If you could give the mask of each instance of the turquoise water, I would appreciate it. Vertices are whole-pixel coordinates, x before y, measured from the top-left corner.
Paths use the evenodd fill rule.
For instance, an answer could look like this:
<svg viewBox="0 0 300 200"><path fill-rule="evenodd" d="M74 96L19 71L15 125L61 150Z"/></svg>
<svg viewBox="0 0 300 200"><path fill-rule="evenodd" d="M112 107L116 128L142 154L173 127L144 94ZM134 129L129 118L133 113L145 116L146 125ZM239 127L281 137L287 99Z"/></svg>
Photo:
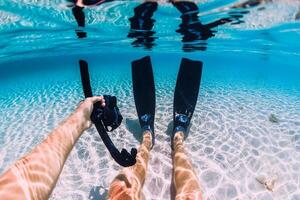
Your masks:
<svg viewBox="0 0 300 200"><path fill-rule="evenodd" d="M169 3L161 3L153 17L156 21L153 28L155 38L153 47L149 49L132 45L134 39L127 37L130 25L129 18L133 16L133 10L140 2L117 1L86 9L86 26L87 38L78 39L75 33L77 26L70 9L61 1L11 1L0 1L0 85L0 173L45 138L47 134L75 109L77 104L83 97L79 72L78 59L86 59L89 63L93 87L96 94L113 94L118 97L124 120L122 125L110 135L119 148L136 147L139 143L132 134L138 132L138 126L131 85L131 61L146 55L151 55L155 78L157 99L155 128L156 132L156 144L151 154L148 171L143 193L145 199L170 199L170 191L172 167L170 139L167 133L172 119L172 107L175 82L181 58L185 57L203 61L204 68L199 97L189 136L186 141L186 148L203 187L205 199L300 199L300 193L300 70L299 66L300 46L299 40L300 30L300 23L296 20L300 5L299 1L276 1L245 9L250 12L240 18L244 22L237 24L227 24L215 28L215 36L205 41L195 41L192 45L201 48L185 49L181 34L176 32L181 21L179 12ZM110 157L95 129L91 128L80 138L67 161L51 199L104 199L110 183L120 168ZM229 15L229 7L238 1L227 1L211 0L197 3L200 9L200 20L204 24ZM260 175L276 182L272 193L256 180ZM279 123L272 123L269 119L272 114L278 118Z"/></svg>

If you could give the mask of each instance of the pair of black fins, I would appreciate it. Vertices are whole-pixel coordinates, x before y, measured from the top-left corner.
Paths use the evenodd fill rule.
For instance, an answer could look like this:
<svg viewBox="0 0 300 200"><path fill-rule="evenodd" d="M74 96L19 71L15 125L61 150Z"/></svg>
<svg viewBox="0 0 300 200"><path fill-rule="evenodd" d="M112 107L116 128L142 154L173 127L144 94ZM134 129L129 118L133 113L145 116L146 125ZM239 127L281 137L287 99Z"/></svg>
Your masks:
<svg viewBox="0 0 300 200"><path fill-rule="evenodd" d="M192 117L197 101L199 90L202 73L202 62L183 58L179 69L174 96L174 105L173 114L174 128L173 133L177 130L182 130L179 128L187 128ZM155 103L156 104L154 79L151 61L149 55L138 60L132 61L132 79L134 98L138 117L142 130L150 130L154 134ZM131 154L124 149L120 153L109 137L102 123L94 123L105 145L116 162L122 166L126 167L134 165L136 162L136 157L137 151L135 148L131 149ZM82 82L85 98L93 96L89 78L88 67L87 63L81 60L80 65ZM153 140L152 145L154 145L154 135L152 138ZM96 107L101 105L95 105Z"/></svg>
<svg viewBox="0 0 300 200"><path fill-rule="evenodd" d="M180 68L178 73L174 96L173 109L173 134L177 131L186 131L191 119L194 112L198 97L202 73L202 69L203 63L200 61L191 60L186 58L182 58ZM142 130L149 129L147 126L149 126L154 135L155 102L155 87L152 66L151 61L149 56L140 59L132 62L132 77L134 98L137 112L139 120ZM144 118L150 119L151 121L145 122ZM154 136L152 138L152 145L154 145Z"/></svg>

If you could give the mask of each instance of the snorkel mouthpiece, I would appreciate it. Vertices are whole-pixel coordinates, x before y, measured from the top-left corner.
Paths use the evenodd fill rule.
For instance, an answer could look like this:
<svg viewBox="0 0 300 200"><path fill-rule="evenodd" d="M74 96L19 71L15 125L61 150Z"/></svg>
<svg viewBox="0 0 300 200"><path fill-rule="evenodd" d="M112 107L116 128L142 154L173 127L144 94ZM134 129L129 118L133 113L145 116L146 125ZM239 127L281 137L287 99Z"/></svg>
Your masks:
<svg viewBox="0 0 300 200"><path fill-rule="evenodd" d="M101 105L99 105L99 103L94 106L94 109L91 116L91 119L93 123L99 123L101 120L103 124L106 130L106 131L110 132L114 130L119 127L123 119L118 107L117 106L117 99L115 96L105 95L104 94L105 103L105 107L101 107Z"/></svg>

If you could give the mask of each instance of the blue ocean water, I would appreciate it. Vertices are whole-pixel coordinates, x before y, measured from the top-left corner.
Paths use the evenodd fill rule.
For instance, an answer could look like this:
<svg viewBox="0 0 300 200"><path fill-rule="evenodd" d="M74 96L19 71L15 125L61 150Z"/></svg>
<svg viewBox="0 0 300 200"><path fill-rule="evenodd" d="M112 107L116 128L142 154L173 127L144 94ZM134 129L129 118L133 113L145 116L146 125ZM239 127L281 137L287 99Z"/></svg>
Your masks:
<svg viewBox="0 0 300 200"><path fill-rule="evenodd" d="M117 1L86 9L86 28L79 28L87 33L87 38L78 38L75 32L78 28L70 10L63 1L3 0L0 4L0 47L0 146L0 173L4 172L7 167L44 139L48 133L75 109L79 101L83 99L78 63L78 59L85 59L89 63L92 82L96 94L113 94L117 96L124 119L123 124L110 136L119 148L138 147L139 141L131 134L138 132L138 127L131 82L131 62L146 55L151 55L154 72L157 98L156 115L156 145L151 153L147 177L143 191L144 199L169 199L172 195L170 190L172 170L170 139L167 133L172 119L172 108L174 88L181 58L185 57L202 61L204 65L199 97L189 136L186 141L186 148L203 188L205 199L300 199L300 78L299 58L300 46L298 40L300 32L300 24L297 20L300 6L299 1L275 1L261 4L256 7L241 8L233 11L239 14L248 11L233 22L213 28L215 36L205 39L183 42L184 35L177 31L181 23L180 13L169 3L161 2L153 17L155 21L150 37L150 43L136 43L134 38L127 36L130 31L130 19L133 15L133 11L141 2ZM67 161L51 199L104 199L111 181L121 168L111 159L95 129L93 127L80 138ZM199 18L203 24L233 15L231 6L244 1L225 1L211 0L197 3L200 9ZM260 175L276 182L272 193L256 180ZM278 118L279 123L272 123L269 119L272 114Z"/></svg>

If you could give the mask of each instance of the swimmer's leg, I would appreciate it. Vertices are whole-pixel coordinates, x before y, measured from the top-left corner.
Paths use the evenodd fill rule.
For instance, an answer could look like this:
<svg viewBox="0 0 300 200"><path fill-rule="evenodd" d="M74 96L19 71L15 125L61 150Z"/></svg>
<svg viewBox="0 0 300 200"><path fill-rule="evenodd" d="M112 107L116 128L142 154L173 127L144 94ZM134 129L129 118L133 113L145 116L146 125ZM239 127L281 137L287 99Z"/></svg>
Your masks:
<svg viewBox="0 0 300 200"><path fill-rule="evenodd" d="M144 183L146 174L149 157L150 152L152 145L152 137L150 131L145 131L143 134L143 139L141 144L138 150L136 161L137 160L135 165L131 167L125 168L117 175L113 181L110 186L108 197L109 200L139 200L141 195L141 190Z"/></svg>
<svg viewBox="0 0 300 200"><path fill-rule="evenodd" d="M141 191L142 187L144 183L147 169L147 165L149 158L149 154L154 144L155 135L154 134L155 103L155 88L154 79L151 61L149 55L138 60L132 61L132 79L134 99L140 125L142 130L143 136L142 142L137 154L137 161L135 165L131 167L123 169L117 177L113 181L110 187L108 199L113 200L140 199Z"/></svg>
<svg viewBox="0 0 300 200"><path fill-rule="evenodd" d="M190 161L185 152L183 143L184 137L184 133L179 131L180 132L176 132L173 140L174 150L173 156L174 178L174 183L176 191L176 200L198 200L203 199L202 196L202 192L199 181L198 182L197 176Z"/></svg>
<svg viewBox="0 0 300 200"><path fill-rule="evenodd" d="M176 193L176 200L188 200L186 199L195 200L202 199L202 193L201 188L196 175L193 169L192 165L187 156L184 149L183 141L188 132L188 128L190 124L197 102L202 73L202 63L203 62L184 58L182 60L177 78L174 96L173 121L174 127L172 135L172 149L174 150L173 157L173 172L174 182Z"/></svg>

